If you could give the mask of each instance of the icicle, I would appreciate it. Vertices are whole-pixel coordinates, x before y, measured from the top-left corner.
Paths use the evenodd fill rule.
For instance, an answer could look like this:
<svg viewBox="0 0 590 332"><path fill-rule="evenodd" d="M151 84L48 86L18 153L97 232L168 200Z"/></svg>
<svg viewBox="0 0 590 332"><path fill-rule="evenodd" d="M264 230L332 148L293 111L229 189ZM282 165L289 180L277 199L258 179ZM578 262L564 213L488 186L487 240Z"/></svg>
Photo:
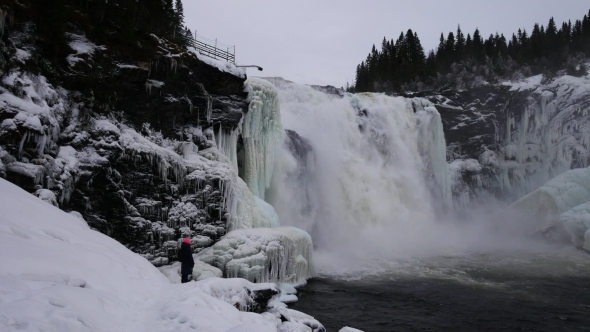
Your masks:
<svg viewBox="0 0 590 332"><path fill-rule="evenodd" d="M22 137L20 142L19 145L19 151L18 149L19 155L21 155L25 141L28 140L29 136L29 131L26 131Z"/></svg>

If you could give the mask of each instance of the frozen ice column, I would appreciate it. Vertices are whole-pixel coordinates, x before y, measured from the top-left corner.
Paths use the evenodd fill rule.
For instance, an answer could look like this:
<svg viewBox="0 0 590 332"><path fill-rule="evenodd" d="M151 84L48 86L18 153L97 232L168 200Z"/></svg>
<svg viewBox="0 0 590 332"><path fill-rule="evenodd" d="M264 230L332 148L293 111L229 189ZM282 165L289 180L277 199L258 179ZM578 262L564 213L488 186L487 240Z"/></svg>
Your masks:
<svg viewBox="0 0 590 332"><path fill-rule="evenodd" d="M242 135L244 144L245 154L243 178L254 195L264 200L265 191L270 185L277 150L283 140L284 133L281 122L278 92L272 83L258 78L249 78L245 83L245 85L250 103L248 110L244 117L242 124Z"/></svg>

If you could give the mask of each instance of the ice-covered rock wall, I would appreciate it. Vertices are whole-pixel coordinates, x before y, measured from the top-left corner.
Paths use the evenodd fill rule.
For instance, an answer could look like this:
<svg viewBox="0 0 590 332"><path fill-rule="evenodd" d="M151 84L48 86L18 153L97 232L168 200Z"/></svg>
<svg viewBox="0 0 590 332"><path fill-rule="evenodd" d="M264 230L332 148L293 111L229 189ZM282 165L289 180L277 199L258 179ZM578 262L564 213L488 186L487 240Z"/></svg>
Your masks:
<svg viewBox="0 0 590 332"><path fill-rule="evenodd" d="M91 227L115 238L157 265L174 260L178 237L190 235L195 250L211 245L228 231L241 228L279 226L278 218L272 207L263 201L265 187L272 173L274 147L277 140L282 140L278 104L272 100L275 89L267 82L249 84L252 103L249 110L248 92L244 92L244 71L229 64L219 65L206 60L194 50L178 48L175 44L154 35L147 37L159 47L150 63L104 57L111 50L95 43L79 32L66 36L72 49L67 65L77 71L76 79L87 79L97 61L115 61L101 66L112 69L103 76L117 79L116 96L110 104L101 104L92 96L56 85L33 69L36 64L16 55L26 51L41 52L28 42L32 31L22 24L0 41L2 55L7 61L2 63L3 76L0 82L0 175L61 208L80 212ZM238 149L252 181L252 191L238 175ZM260 181L262 199L252 195ZM244 153L243 143L256 155ZM242 141L244 131L250 136Z"/></svg>
<svg viewBox="0 0 590 332"><path fill-rule="evenodd" d="M534 76L519 82L506 82L499 85L489 85L465 91L448 91L442 95L428 96L441 113L448 144L449 169L455 206L465 208L473 201L488 202L491 196L510 203L535 190L553 178L571 169L589 166L590 144L588 138L590 134L590 76L576 77L560 74L552 80L544 80L542 75Z"/></svg>

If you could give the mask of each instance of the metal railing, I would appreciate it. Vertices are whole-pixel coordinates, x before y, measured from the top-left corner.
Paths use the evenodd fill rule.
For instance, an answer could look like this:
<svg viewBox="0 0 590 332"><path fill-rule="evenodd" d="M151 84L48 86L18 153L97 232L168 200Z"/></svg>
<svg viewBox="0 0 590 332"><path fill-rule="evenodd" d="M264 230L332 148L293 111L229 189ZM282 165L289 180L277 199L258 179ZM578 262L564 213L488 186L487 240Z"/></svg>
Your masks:
<svg viewBox="0 0 590 332"><path fill-rule="evenodd" d="M187 41L189 45L197 49L201 54L215 59L228 61L229 62L235 63L235 46L227 45L217 41L217 39L213 40L209 39L199 35L195 32L193 39L188 39Z"/></svg>

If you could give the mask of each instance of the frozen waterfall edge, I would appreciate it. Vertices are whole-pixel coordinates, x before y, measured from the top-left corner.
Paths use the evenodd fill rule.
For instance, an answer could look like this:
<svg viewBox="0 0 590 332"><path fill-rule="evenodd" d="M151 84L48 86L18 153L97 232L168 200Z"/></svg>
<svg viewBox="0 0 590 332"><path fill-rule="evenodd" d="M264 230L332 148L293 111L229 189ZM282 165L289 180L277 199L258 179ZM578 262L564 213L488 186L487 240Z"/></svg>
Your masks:
<svg viewBox="0 0 590 332"><path fill-rule="evenodd" d="M249 106L238 127L227 133L221 128L214 139L219 150L225 157L218 157L231 166L235 174L224 194L231 216L227 234L215 245L204 250L198 255L199 259L220 269L225 277L231 278L238 277L254 282L280 282L299 285L315 275L313 263L313 245L311 237L306 231L293 227L280 227L279 219L273 207L264 200L266 190L270 185L277 151L284 139L284 132L281 122L278 92L274 85L267 81L251 77L243 84L248 94ZM241 137L244 147L242 165L238 162L238 141Z"/></svg>

